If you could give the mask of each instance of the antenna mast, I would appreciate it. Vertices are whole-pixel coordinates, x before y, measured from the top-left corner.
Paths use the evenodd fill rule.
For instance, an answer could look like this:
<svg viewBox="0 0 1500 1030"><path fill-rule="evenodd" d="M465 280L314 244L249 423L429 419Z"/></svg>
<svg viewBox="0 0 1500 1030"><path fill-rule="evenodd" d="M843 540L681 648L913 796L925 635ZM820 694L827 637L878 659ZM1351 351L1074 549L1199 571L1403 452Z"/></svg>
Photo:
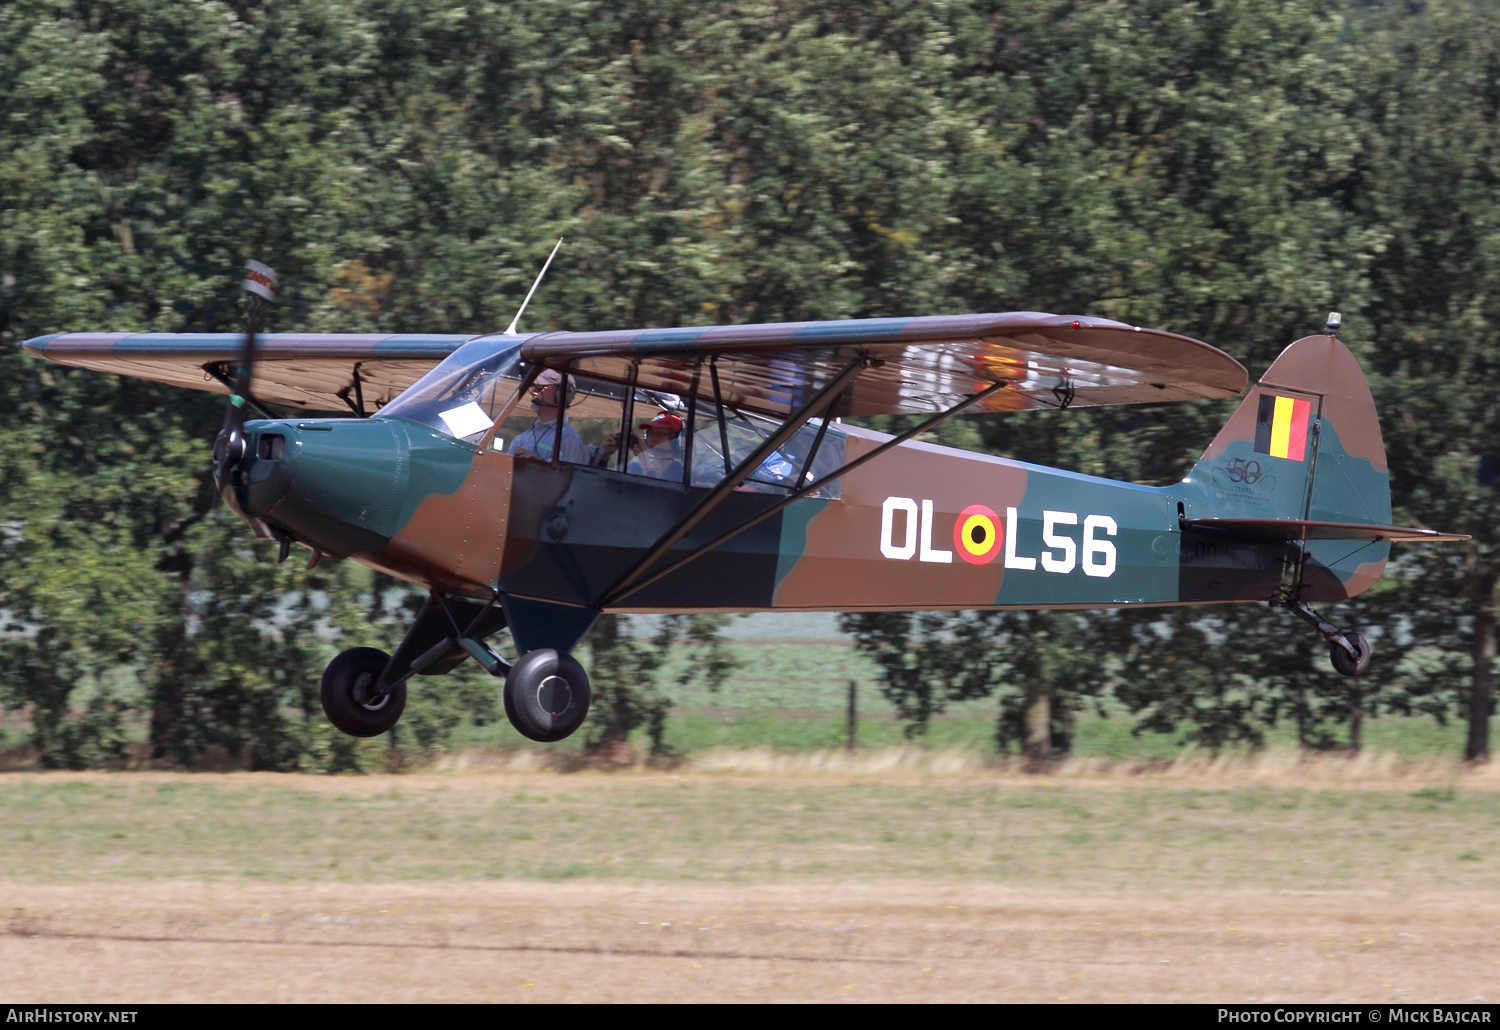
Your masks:
<svg viewBox="0 0 1500 1030"><path fill-rule="evenodd" d="M545 275L562 243L564 238L560 237L557 243L531 287L518 311L509 326L502 335L517 335L517 326L520 319L542 279Z"/></svg>

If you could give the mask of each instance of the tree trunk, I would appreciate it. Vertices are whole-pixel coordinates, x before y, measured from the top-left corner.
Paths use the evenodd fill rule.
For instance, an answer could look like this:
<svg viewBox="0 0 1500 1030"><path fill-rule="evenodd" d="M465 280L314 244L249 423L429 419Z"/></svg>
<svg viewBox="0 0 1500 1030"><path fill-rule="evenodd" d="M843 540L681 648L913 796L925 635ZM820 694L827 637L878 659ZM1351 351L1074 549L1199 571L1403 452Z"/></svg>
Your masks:
<svg viewBox="0 0 1500 1030"><path fill-rule="evenodd" d="M629 685L623 682L626 672L620 651L622 645L618 614L604 614L599 617L590 631L589 640L593 671L594 702L603 716L597 738L590 742L594 751L624 746L631 728L631 710Z"/></svg>
<svg viewBox="0 0 1500 1030"><path fill-rule="evenodd" d="M1038 691L1029 702L1026 709L1026 733L1024 750L1025 766L1028 771L1038 771L1045 768L1051 757L1051 697L1046 691Z"/></svg>
<svg viewBox="0 0 1500 1030"><path fill-rule="evenodd" d="M1350 751L1355 754L1360 752L1362 745L1362 689L1356 676L1352 681L1350 687L1351 708L1350 713L1350 732L1349 743Z"/></svg>
<svg viewBox="0 0 1500 1030"><path fill-rule="evenodd" d="M183 664L188 646L185 630L182 624L174 622L160 632L157 642L159 659L151 690L148 739L151 746L150 757L157 760L170 758L177 764L186 765L192 757L184 739L185 689Z"/></svg>
<svg viewBox="0 0 1500 1030"><path fill-rule="evenodd" d="M1493 667L1497 653L1496 626L1496 587L1500 576L1491 575L1481 590L1474 623L1473 653L1474 663L1472 692L1470 696L1468 736L1465 758L1472 761L1487 761L1490 756L1489 724L1493 695Z"/></svg>
<svg viewBox="0 0 1500 1030"><path fill-rule="evenodd" d="M213 551L205 546L196 556L185 548L165 559L161 569L177 574L181 593L180 618L168 621L158 632L157 643L158 664L152 689L148 736L153 760L170 757L179 765L188 765L194 758L194 749L189 746L185 729L187 676L192 672L189 663L191 644L188 628L197 615L191 601L193 568L209 563ZM187 527L201 518L202 514L194 516L177 529L178 540Z"/></svg>

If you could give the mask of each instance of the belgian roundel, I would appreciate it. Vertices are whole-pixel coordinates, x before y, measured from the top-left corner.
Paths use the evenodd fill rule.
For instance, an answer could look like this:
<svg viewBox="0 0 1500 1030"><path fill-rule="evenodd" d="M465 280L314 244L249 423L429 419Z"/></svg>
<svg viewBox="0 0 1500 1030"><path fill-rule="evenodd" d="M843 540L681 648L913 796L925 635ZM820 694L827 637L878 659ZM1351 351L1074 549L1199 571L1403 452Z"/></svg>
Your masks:
<svg viewBox="0 0 1500 1030"><path fill-rule="evenodd" d="M983 505L976 504L965 508L957 517L954 528L955 551L968 564L979 565L989 563L997 554L1001 541L1000 518L994 511Z"/></svg>

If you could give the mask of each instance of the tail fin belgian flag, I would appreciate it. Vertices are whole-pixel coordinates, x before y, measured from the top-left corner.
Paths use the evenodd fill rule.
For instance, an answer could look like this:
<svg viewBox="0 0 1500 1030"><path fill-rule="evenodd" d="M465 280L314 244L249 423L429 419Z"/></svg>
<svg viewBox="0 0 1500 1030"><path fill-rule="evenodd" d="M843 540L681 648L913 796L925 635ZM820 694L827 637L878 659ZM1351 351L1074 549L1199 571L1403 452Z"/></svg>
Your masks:
<svg viewBox="0 0 1500 1030"><path fill-rule="evenodd" d="M1271 393L1263 393L1259 396L1254 445L1254 452L1297 461L1306 460L1308 431L1312 408L1310 400Z"/></svg>

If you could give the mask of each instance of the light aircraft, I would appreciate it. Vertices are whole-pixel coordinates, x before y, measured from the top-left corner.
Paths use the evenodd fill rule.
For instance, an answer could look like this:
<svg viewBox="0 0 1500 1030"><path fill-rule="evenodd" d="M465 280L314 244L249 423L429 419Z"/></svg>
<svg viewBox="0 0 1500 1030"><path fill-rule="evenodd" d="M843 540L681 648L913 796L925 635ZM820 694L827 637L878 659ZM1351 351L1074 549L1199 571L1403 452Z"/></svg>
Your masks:
<svg viewBox="0 0 1500 1030"><path fill-rule="evenodd" d="M1138 486L917 441L916 437L956 414L1224 398L1244 393L1249 374L1230 355L1187 337L1093 317L1026 312L590 332L517 333L520 311L505 333L482 335L257 334L277 281L269 267L249 263L244 334L64 333L25 341L29 353L58 363L230 394L213 458L221 498L285 559L293 543L311 550L308 564L349 558L430 591L425 605L393 654L361 646L335 656L322 677L321 700L331 724L349 735L376 736L399 721L410 676L443 674L469 658L500 678L508 718L528 738L553 742L574 733L589 711L589 678L570 653L600 613L1072 608L1260 602L1293 611L1327 639L1334 668L1355 676L1370 662L1370 642L1331 624L1310 605L1357 596L1381 577L1392 541L1467 539L1430 530L1392 526L1387 462L1371 392L1332 315L1324 333L1294 341L1265 372L1181 483ZM895 413L927 416L896 437L853 426L843 418ZM349 413L341 417L281 417L270 406ZM489 641L508 627L517 659L508 662Z"/></svg>

